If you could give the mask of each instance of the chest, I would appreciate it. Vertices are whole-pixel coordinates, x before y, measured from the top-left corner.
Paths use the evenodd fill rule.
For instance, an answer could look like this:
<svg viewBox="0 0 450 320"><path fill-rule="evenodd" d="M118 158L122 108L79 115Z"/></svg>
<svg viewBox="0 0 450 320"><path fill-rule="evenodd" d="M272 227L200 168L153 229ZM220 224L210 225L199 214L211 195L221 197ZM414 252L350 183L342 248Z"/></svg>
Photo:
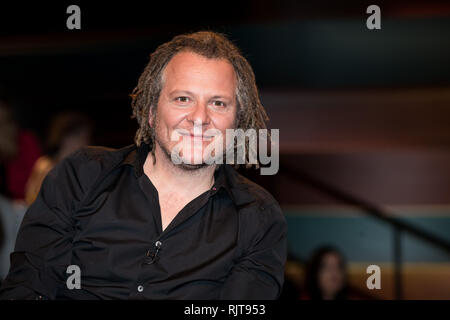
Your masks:
<svg viewBox="0 0 450 320"><path fill-rule="evenodd" d="M196 197L194 196L188 196L190 197L182 196L175 192L163 192L159 194L159 203L161 215L162 228L163 232L167 227L183 208Z"/></svg>
<svg viewBox="0 0 450 320"><path fill-rule="evenodd" d="M141 186L130 183L126 188L97 193L92 202L87 203L75 213L77 231L72 243L72 251L71 264L79 265L82 272L82 290L92 291L97 295L105 294L109 297L117 293L128 294L130 288L136 288L139 280L145 288L149 297L157 297L160 292L172 292L173 296L194 297L200 293L204 295L227 276L235 258L241 253L237 246L239 226L238 213L229 197L207 201L204 205L194 199L183 198L178 195L159 192L158 197L148 197L149 189L144 188L146 194L140 190ZM176 228L161 235L157 229L156 217L160 212L164 228L168 226L174 217L181 213ZM163 243L155 263L146 264L147 252L153 249L157 240ZM179 283L178 290L174 290L174 283ZM61 274L67 279L65 267ZM190 202L189 209L181 210ZM161 207L158 213L157 198ZM175 280L171 282L166 281L168 277Z"/></svg>

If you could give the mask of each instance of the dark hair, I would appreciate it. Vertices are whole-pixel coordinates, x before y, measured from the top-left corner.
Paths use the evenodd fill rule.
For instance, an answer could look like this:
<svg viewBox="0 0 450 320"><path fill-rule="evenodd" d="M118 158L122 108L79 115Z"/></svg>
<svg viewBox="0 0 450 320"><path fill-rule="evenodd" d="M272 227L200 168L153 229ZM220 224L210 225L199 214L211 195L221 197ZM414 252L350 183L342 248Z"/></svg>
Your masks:
<svg viewBox="0 0 450 320"><path fill-rule="evenodd" d="M195 53L210 59L225 59L233 66L237 79L236 95L238 108L236 126L245 131L249 129L265 129L268 117L260 101L253 71L250 65L235 45L222 34L208 31L200 31L195 33L179 35L175 37L170 41L159 46L150 56L150 60L140 77L137 85L131 95L133 113L132 117L136 118L139 125L135 138L135 142L138 146L142 143L151 143L151 153L154 153L154 129L148 124L150 108L154 119L156 115L156 108L162 88L162 74L169 61L178 53L186 51ZM248 160L249 150L247 144L245 157L246 167L251 167ZM259 163L254 166L259 167Z"/></svg>
<svg viewBox="0 0 450 320"><path fill-rule="evenodd" d="M338 249L332 246L327 245L317 248L313 253L307 265L306 270L306 288L310 299L315 300L323 300L322 292L319 286L319 271L320 273L324 257L329 254L333 254L338 256L340 261L340 265L341 269L344 274L344 277L346 277L345 271L346 269L346 262L344 257ZM346 299L348 290L345 278L343 288L337 293L335 299L339 300Z"/></svg>
<svg viewBox="0 0 450 320"><path fill-rule="evenodd" d="M55 156L59 151L65 138L66 138L72 135L75 135L85 130L92 131L93 124L91 119L87 116L83 114L76 111L65 111L56 115L51 121L50 126L47 137L46 146L46 154L51 157Z"/></svg>

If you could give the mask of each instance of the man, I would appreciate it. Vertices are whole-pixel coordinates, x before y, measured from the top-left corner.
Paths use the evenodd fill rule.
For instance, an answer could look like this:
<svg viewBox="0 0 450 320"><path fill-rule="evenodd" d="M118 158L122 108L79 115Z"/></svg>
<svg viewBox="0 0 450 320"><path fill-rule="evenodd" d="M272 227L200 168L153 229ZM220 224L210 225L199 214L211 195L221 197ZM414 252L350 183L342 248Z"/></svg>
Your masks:
<svg viewBox="0 0 450 320"><path fill-rule="evenodd" d="M84 148L68 157L49 173L36 200L27 212L18 236L10 272L1 289L1 299L50 299L63 298L86 299L276 299L281 292L286 254L286 222L278 204L268 192L241 176L228 164L208 163L205 150L218 136L204 134L210 130L224 134L227 129L265 129L266 114L259 100L252 68L234 45L222 35L210 31L178 36L156 49L132 94L133 113L139 124L134 145L118 150L95 147ZM173 155L176 147L183 163L175 164ZM191 161L201 152L201 162ZM179 139L173 139L175 133L179 133Z"/></svg>

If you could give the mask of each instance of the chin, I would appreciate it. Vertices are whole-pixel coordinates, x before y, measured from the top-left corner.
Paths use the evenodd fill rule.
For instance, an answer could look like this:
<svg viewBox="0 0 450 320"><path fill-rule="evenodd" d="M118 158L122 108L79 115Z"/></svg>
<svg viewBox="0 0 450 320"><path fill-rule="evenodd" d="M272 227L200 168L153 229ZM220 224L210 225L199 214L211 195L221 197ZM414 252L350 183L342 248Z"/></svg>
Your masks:
<svg viewBox="0 0 450 320"><path fill-rule="evenodd" d="M190 164L198 165L199 164L204 163L204 157L203 155L204 147L200 147L184 146L181 150L180 155L181 160L182 159L183 163Z"/></svg>
<svg viewBox="0 0 450 320"><path fill-rule="evenodd" d="M204 158L202 155L198 155L197 158L193 156L189 157L181 156L181 158L184 164L193 165L198 165L203 164L205 163Z"/></svg>

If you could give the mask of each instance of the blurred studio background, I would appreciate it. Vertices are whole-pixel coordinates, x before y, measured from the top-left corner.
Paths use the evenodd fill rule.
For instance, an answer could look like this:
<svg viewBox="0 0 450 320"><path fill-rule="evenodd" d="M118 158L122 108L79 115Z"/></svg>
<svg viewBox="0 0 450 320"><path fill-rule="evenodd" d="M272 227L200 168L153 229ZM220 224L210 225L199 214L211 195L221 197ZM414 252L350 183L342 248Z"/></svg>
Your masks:
<svg viewBox="0 0 450 320"><path fill-rule="evenodd" d="M137 124L131 117L130 95L154 48L178 34L207 29L224 33L239 46L253 67L263 103L270 118L269 127L280 129L280 170L276 176L260 176L258 171L240 171L270 191L280 203L288 222L289 259L286 265L286 283L281 299L450 299L450 3L446 1L278 1L252 0L245 2L187 2L183 5L172 3L61 1L57 4L10 2L0 4L0 209L2 229L0 247L0 277L5 276L16 233L27 207L34 199L43 178L55 163L83 145L100 145L117 148L132 144ZM381 31L366 28L367 6L377 4L381 10ZM81 8L81 30L68 30L66 8L75 3ZM378 265L381 269L381 289L369 290L366 285L368 265Z"/></svg>

